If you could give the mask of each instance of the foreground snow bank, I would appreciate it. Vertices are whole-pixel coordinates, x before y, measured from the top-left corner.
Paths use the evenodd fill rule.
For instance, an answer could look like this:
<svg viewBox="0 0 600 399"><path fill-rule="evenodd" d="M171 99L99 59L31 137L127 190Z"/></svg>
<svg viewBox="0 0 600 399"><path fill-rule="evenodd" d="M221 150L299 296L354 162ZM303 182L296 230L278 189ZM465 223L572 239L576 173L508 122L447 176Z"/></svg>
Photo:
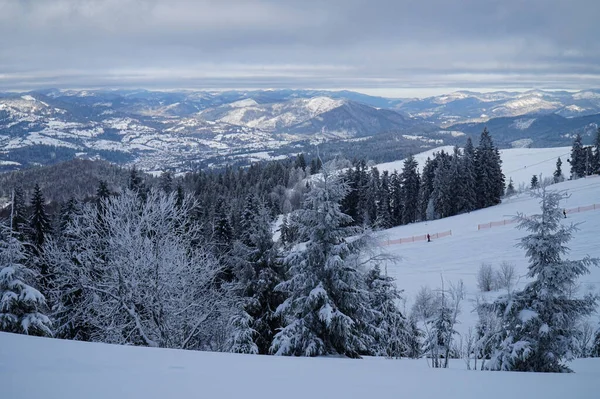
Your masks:
<svg viewBox="0 0 600 399"><path fill-rule="evenodd" d="M584 359L571 364L577 374L549 374L466 371L461 360L453 362L454 369L430 369L424 360L390 360L374 358L355 360L336 358L296 358L242 355L131 347L57 340L0 333L0 397L8 399L33 398L59 399L134 398L283 398L287 399L302 398L478 398L596 398L600 379L600 359Z"/></svg>

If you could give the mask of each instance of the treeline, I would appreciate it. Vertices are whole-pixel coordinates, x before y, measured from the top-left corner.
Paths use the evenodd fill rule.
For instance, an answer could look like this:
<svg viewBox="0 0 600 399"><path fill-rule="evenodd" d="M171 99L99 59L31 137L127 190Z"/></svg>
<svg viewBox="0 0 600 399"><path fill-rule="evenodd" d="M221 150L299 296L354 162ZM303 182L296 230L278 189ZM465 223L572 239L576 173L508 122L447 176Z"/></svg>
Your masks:
<svg viewBox="0 0 600 399"><path fill-rule="evenodd" d="M582 138L578 133L575 138L572 146L571 157L568 161L571 166L571 178L575 179L595 174L600 174L600 128L599 126L595 140L593 145L587 146L582 146Z"/></svg>
<svg viewBox="0 0 600 399"><path fill-rule="evenodd" d="M409 156L404 162L402 170L390 173L386 171L380 172L376 167L368 168L365 161L356 162L353 168L347 170L343 176L350 186L350 193L342 200L342 210L353 218L353 224L370 226L376 228L388 228L413 222L447 217L499 204L504 193L505 180L501 167L501 160L498 149L494 144L488 131L484 129L477 147L473 146L471 139L467 139L464 150L455 147L452 154L441 151L425 161L421 174L414 156Z"/></svg>

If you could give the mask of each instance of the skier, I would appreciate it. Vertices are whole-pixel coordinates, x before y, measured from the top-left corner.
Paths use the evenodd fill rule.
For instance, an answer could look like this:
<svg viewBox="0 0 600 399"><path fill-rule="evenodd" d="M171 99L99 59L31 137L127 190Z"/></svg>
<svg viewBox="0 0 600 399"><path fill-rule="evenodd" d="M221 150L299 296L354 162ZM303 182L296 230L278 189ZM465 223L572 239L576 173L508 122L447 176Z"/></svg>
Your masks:
<svg viewBox="0 0 600 399"><path fill-rule="evenodd" d="M430 236L431 235L427 234L427 241L430 242L431 242Z"/></svg>
<svg viewBox="0 0 600 399"><path fill-rule="evenodd" d="M567 218L566 209L563 209L563 212L564 218Z"/></svg>

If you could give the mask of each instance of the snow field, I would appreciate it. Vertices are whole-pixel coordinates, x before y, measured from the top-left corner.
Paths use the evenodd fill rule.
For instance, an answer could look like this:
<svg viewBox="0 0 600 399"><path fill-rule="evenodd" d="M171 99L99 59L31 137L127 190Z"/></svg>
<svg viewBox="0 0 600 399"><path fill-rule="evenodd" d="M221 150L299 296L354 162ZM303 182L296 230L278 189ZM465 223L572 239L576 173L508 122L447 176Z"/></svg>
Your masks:
<svg viewBox="0 0 600 399"><path fill-rule="evenodd" d="M517 229L515 224L478 230L478 224L508 219L520 212L526 214L541 213L537 200L524 193L507 200L500 205L443 219L400 226L377 233L381 241L452 230L452 235L431 242L423 241L385 246L383 250L401 259L396 263L387 265L388 274L395 278L398 288L404 290L407 312L422 285L435 289L441 286L441 277L447 282L455 283L462 279L467 291L467 297L463 302L457 330L463 335L471 327L475 327L477 316L473 309L478 296L492 300L506 290L481 293L477 286L477 272L482 263L489 263L497 270L502 262L514 264L519 278L516 289L523 288L527 281L526 277L528 262L523 249L515 247L519 239L528 233ZM565 258L579 259L585 256L600 257L600 209L569 214L564 223L581 223L568 246L572 250ZM600 202L600 177L591 177L549 186L554 190L565 190L572 195L561 205L565 208L574 208ZM578 293L583 294L589 292L600 294L600 268L592 268L591 273L581 278ZM594 326L598 326L598 314L590 320Z"/></svg>
<svg viewBox="0 0 600 399"><path fill-rule="evenodd" d="M84 398L89 399L245 398L276 398L295 399L318 398L395 398L454 398L467 399L534 398L555 399L574 398L583 399L596 397L600 375L600 361L596 359L582 359L574 362L575 374L555 374L466 371L461 360L452 361L450 369L430 369L425 360L389 360L381 358L367 358L360 360L337 358L298 358L187 351L110 345L40 338L0 333L0 382L2 398L13 399L37 398L58 399Z"/></svg>

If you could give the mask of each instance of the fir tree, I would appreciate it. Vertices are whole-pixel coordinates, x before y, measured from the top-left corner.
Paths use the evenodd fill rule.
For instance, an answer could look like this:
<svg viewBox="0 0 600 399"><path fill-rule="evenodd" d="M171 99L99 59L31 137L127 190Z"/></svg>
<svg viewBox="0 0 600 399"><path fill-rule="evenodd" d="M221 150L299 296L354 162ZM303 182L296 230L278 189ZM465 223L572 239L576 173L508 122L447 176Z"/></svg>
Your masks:
<svg viewBox="0 0 600 399"><path fill-rule="evenodd" d="M281 282L281 270L276 249L272 237L270 215L264 204L257 201L256 197L250 195L246 201L246 207L243 213L242 220L243 231L239 240L234 243L231 256L236 281L234 288L242 302L242 312L234 317L234 341L238 346L232 350L238 352L245 350L252 354L255 347L258 354L267 354L276 330L279 326L280 320L275 314L275 309L284 301L281 293L274 290L275 286ZM251 338L252 346L249 342L245 342L242 338L246 339Z"/></svg>
<svg viewBox="0 0 600 399"><path fill-rule="evenodd" d="M379 198L377 204L377 219L376 224L378 228L387 229L393 227L392 215L391 206L391 201L390 197L391 191L388 171L383 171L381 178L381 184Z"/></svg>
<svg viewBox="0 0 600 399"><path fill-rule="evenodd" d="M470 137L467 140L464 150L462 168L462 183L461 187L462 193L461 197L462 201L460 212L469 212L475 210L477 207L476 173L475 162L475 150Z"/></svg>
<svg viewBox="0 0 600 399"><path fill-rule="evenodd" d="M303 153L298 153L296 159L295 164L295 168L303 169L301 170L304 171L305 171L307 166L305 158Z"/></svg>
<svg viewBox="0 0 600 399"><path fill-rule="evenodd" d="M277 286L277 290L287 294L288 298L278 308L276 314L282 316L283 328L275 335L271 349L272 353L279 355L314 356L329 354L338 354L350 357L358 357L373 345L372 335L368 334L368 321L372 319L373 313L369 307L370 297L362 274L357 263L365 241L359 238L350 241L346 239L357 234L356 228L348 227L352 219L340 211L340 202L348 192L348 186L325 165L319 180L314 181L311 189L306 195L303 208L297 211L298 234L305 239L304 243L295 247L285 260L289 278Z"/></svg>
<svg viewBox="0 0 600 399"><path fill-rule="evenodd" d="M49 274L48 265L41 259L44 245L49 238L52 232L52 228L50 220L46 212L46 208L45 199L37 183L34 188L33 196L31 202L30 233L30 242L32 245L32 251L33 259L41 273L42 281L45 286Z"/></svg>
<svg viewBox="0 0 600 399"><path fill-rule="evenodd" d="M575 179L583 177L586 175L586 152L582 144L582 139L578 133L574 140L571 151L571 157L568 161L571 165L571 179Z"/></svg>
<svg viewBox="0 0 600 399"><path fill-rule="evenodd" d="M402 200L403 204L402 215L402 224L414 223L418 218L419 195L420 185L420 179L417 168L418 164L414 157L411 154L404 162L401 176L402 182Z"/></svg>
<svg viewBox="0 0 600 399"><path fill-rule="evenodd" d="M533 175L531 179L530 187L532 190L538 188L539 182L537 175Z"/></svg>
<svg viewBox="0 0 600 399"><path fill-rule="evenodd" d="M381 355L391 358L397 358L411 355L414 344L410 341L414 338L408 322L398 307L397 303L401 298L401 294L395 286L394 279L382 273L378 264L374 268L369 271L366 277L367 287L371 294L371 301L370 306L375 312L375 319L371 322L376 329L376 345L373 351L375 355Z"/></svg>
<svg viewBox="0 0 600 399"><path fill-rule="evenodd" d="M504 193L504 177L501 167L502 163L498 149L494 145L491 137L486 128L481 135L479 145L475 153L476 181L477 199L479 208L487 207L499 204Z"/></svg>
<svg viewBox="0 0 600 399"><path fill-rule="evenodd" d="M23 190L19 185L13 189L11 205L11 218L10 225L12 229L16 234L17 238L22 242L24 242L29 232L28 213Z"/></svg>
<svg viewBox="0 0 600 399"><path fill-rule="evenodd" d="M161 176L160 186L161 188L166 194L170 194L173 190L173 178L171 172L167 171L164 171Z"/></svg>
<svg viewBox="0 0 600 399"><path fill-rule="evenodd" d="M564 177L562 173L562 161L560 157L558 157L556 164L556 169L553 174L553 179L554 183L558 183L564 181Z"/></svg>
<svg viewBox="0 0 600 399"><path fill-rule="evenodd" d="M572 297L571 288L576 282L578 277L589 272L589 266L600 264L600 259L587 257L580 260L563 260L562 256L568 252L567 244L577 229L575 225L566 226L561 224L563 218L560 201L567 197L564 193L548 191L543 187L533 195L540 199L542 213L526 217L518 214L519 228L527 230L530 234L522 238L518 246L524 249L529 260L529 270L526 276L534 280L522 290L511 295L499 298L493 305L493 309L502 321L502 325L496 336L495 345L488 367L494 370L549 372L567 372L571 370L563 363L572 359L575 352L575 337L579 334L577 323L582 317L590 315L595 309L596 298L590 294L581 299Z"/></svg>
<svg viewBox="0 0 600 399"><path fill-rule="evenodd" d="M509 181L509 183L506 189L505 196L508 197L509 197L515 194L516 192L512 178L510 178Z"/></svg>
<svg viewBox="0 0 600 399"><path fill-rule="evenodd" d="M595 141L594 140L593 164L592 173L599 174L600 174L600 126L597 131Z"/></svg>
<svg viewBox="0 0 600 399"><path fill-rule="evenodd" d="M38 290L27 283L33 280L34 273L24 266L25 255L23 245L13 236L13 232L2 226L0 241L0 330L9 332L36 335L52 335L50 319L42 312L45 307L45 298Z"/></svg>
<svg viewBox="0 0 600 399"><path fill-rule="evenodd" d="M394 171L391 176L390 181L390 187L391 193L390 197L391 205L391 214L392 222L394 226L401 225L403 221L404 207L404 199L405 197L403 188L401 175L396 171Z"/></svg>
<svg viewBox="0 0 600 399"><path fill-rule="evenodd" d="M420 190L419 197L419 211L421 220L430 220L434 218L433 202L431 197L434 187L435 172L437 167L437 159L432 160L428 157L423 167Z"/></svg>
<svg viewBox="0 0 600 399"><path fill-rule="evenodd" d="M431 197L435 213L434 218L441 218L451 216L452 214L453 201L456 196L453 188L451 185L451 179L450 162L443 152L439 155L438 165L435 171L435 175L433 187L434 187Z"/></svg>

